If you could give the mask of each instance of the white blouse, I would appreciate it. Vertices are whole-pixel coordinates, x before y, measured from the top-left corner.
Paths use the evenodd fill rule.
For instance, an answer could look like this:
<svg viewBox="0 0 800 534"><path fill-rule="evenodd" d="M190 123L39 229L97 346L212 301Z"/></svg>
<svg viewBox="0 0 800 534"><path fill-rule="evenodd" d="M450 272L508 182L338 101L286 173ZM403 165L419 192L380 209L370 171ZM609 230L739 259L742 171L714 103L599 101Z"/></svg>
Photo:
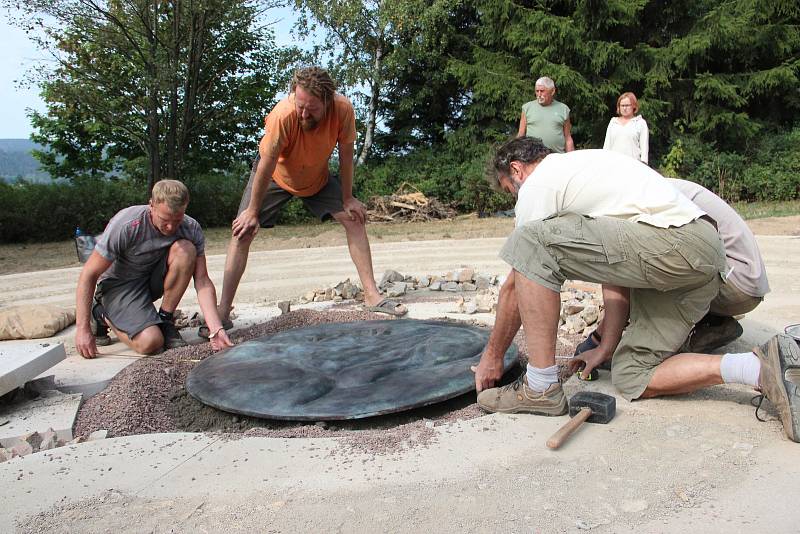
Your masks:
<svg viewBox="0 0 800 534"><path fill-rule="evenodd" d="M626 124L622 124L617 116L612 118L609 123L606 134L603 149L610 150L624 154L648 164L649 138L649 134L646 122L641 116L635 116L629 120Z"/></svg>

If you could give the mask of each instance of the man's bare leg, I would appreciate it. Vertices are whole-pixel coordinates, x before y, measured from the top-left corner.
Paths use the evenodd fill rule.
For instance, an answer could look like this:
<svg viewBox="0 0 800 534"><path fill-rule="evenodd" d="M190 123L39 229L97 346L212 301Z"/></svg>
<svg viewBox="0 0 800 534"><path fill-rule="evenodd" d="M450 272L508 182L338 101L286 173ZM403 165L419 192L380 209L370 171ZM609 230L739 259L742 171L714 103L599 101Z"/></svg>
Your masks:
<svg viewBox="0 0 800 534"><path fill-rule="evenodd" d="M157 353L164 347L164 337L158 325L152 325L147 327L141 332L131 338L125 333L115 328L114 325L107 321L108 325L116 335L118 339L131 348L139 354L148 355Z"/></svg>
<svg viewBox="0 0 800 534"><path fill-rule="evenodd" d="M720 367L723 356L692 353L681 353L668 358L657 367L646 389L640 398L650 398L658 396L674 395L692 392L702 388L723 383Z"/></svg>
<svg viewBox="0 0 800 534"><path fill-rule="evenodd" d="M333 215L334 219L341 223L345 229L350 255L355 266L364 291L365 303L369 306L376 305L383 299L375 281L370 247L365 224L349 218L345 212L340 212ZM398 306L397 312L405 310L405 306Z"/></svg>
<svg viewBox="0 0 800 534"><path fill-rule="evenodd" d="M483 390L493 387L501 378L503 373L503 359L521 325L521 320L517 300L515 284L515 271L511 270L500 290L497 307L495 323L481 357L479 364L471 368L475 374L476 390L479 394Z"/></svg>
<svg viewBox="0 0 800 534"><path fill-rule="evenodd" d="M224 273L222 290L218 307L220 318L223 322L229 319L230 313L233 307L233 301L247 264L249 253L249 249L254 237L253 233L237 237L232 237L229 244L227 252Z"/></svg>
<svg viewBox="0 0 800 534"><path fill-rule="evenodd" d="M528 279L522 274L515 272L515 281L517 301L528 349L528 361L538 368L545 368L555 365L555 354L556 340L560 309L560 295L558 291L554 291Z"/></svg>
<svg viewBox="0 0 800 534"><path fill-rule="evenodd" d="M196 257L196 249L194 244L187 240L178 240L170 247L167 259L167 271L164 280L164 291L161 304L161 309L167 312L174 312L187 289L194 272Z"/></svg>

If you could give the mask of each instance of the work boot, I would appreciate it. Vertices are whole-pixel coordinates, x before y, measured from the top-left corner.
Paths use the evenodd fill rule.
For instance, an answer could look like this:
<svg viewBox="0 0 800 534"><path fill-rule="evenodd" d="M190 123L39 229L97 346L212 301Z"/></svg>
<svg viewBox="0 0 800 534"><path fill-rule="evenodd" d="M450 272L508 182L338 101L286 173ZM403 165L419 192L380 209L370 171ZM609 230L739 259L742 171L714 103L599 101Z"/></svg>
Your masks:
<svg viewBox="0 0 800 534"><path fill-rule="evenodd" d="M759 381L759 388L763 396L771 402L780 416L787 437L796 442L800 441L800 387L800 349L792 338L779 333L763 345L754 349L754 352L761 362Z"/></svg>
<svg viewBox="0 0 800 534"><path fill-rule="evenodd" d="M743 329L739 322L732 317L720 316L709 314L698 322L689 340L687 352L707 354L739 338L743 334Z"/></svg>
<svg viewBox="0 0 800 534"><path fill-rule="evenodd" d="M525 413L550 416L564 415L568 410L567 402L560 383L553 384L544 392L535 391L528 386L526 375L524 372L515 382L502 387L487 389L478 394L477 404L484 410L491 413Z"/></svg>
<svg viewBox="0 0 800 534"><path fill-rule="evenodd" d="M164 340L164 350L187 346L188 344L181 336L173 321L165 321L159 324Z"/></svg>
<svg viewBox="0 0 800 534"><path fill-rule="evenodd" d="M94 300L90 315L90 329L95 338L96 346L106 346L111 345L112 341L108 333L109 329L105 320L105 316L103 306L98 302Z"/></svg>

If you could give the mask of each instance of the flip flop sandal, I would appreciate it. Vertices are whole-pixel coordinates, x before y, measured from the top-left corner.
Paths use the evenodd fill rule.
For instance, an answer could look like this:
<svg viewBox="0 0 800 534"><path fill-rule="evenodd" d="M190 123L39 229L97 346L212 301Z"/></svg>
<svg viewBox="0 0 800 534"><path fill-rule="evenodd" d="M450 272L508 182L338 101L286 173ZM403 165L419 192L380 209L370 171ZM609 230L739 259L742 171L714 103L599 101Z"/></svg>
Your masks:
<svg viewBox="0 0 800 534"><path fill-rule="evenodd" d="M393 316L402 316L406 314L408 310L401 311L397 311L397 308L402 305L396 301L389 299L384 299L374 306L364 306L364 310L377 313L384 313Z"/></svg>

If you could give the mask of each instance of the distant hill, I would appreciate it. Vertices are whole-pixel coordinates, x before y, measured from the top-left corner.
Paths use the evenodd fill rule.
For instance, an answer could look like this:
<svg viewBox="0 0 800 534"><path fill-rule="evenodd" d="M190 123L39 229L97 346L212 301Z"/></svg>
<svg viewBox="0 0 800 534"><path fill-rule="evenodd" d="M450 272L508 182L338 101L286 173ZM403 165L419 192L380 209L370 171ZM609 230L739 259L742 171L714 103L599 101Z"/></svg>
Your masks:
<svg viewBox="0 0 800 534"><path fill-rule="evenodd" d="M40 169L39 163L33 156L31 151L35 149L40 150L44 147L36 143L27 139L0 139L0 180L7 181L13 181L20 177L30 181L43 182L49 182L50 178L48 174Z"/></svg>

